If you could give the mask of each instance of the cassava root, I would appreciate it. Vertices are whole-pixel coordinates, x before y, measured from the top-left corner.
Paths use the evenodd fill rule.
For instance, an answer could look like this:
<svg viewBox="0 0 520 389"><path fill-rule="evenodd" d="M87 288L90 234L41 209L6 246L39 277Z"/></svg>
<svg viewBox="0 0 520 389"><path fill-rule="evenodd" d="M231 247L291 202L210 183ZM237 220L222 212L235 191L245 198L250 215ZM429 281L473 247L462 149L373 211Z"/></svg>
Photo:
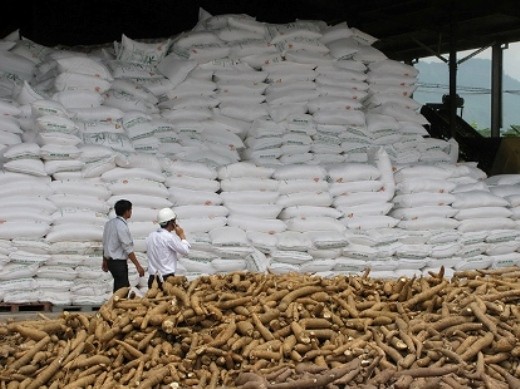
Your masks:
<svg viewBox="0 0 520 389"><path fill-rule="evenodd" d="M418 279L377 280L365 275L324 278L302 274L281 275L246 273L205 276L189 282L183 277L170 277L162 290L152 287L143 298L128 297L128 290L119 290L94 314L64 312L59 319L0 322L0 388L24 389L29 388L209 388L272 389L335 388L430 387L478 388L493 385L513 388L520 382L520 286L517 268L506 271L472 271L455 274L451 280L443 279L442 274Z"/></svg>

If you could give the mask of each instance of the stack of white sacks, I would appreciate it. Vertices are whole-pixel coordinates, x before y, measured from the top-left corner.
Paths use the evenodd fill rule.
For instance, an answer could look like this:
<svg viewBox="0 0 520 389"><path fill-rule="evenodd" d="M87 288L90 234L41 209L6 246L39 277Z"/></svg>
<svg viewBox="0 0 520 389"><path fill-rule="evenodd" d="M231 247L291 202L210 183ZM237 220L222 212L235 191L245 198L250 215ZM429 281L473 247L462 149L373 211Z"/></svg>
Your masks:
<svg viewBox="0 0 520 389"><path fill-rule="evenodd" d="M333 236L335 232L342 233L345 228L329 211L332 204L332 198L328 191L328 187L326 170L320 166L298 164L300 165L286 165L276 169L272 176L279 182L280 196L276 202L281 208L280 219L285 222L288 230L279 234L276 249L271 254L271 269L276 272L299 272L301 268L306 268L314 260L308 250L315 247L314 242L315 236L311 235L313 231L318 234L323 231L328 231Z"/></svg>
<svg viewBox="0 0 520 389"><path fill-rule="evenodd" d="M231 271L311 272L326 276L370 271L374 277L418 276L445 267L447 276L458 270L520 264L520 175L486 176L473 162L457 163L457 143L429 138L423 124L427 124L413 96L418 74L412 66L393 61L372 46L376 39L342 22L332 27L321 21L298 21L286 24L262 23L247 15L210 15L201 10L200 21L194 29L156 43L137 42L125 36L113 46L79 51L47 48L13 33L0 42L0 300L11 302L46 300L58 304L101 304L111 292L111 275L101 272L101 245L103 224L113 215L113 204L124 197L134 204L130 225L139 259L146 266L146 235L158 227L154 220L160 207L173 207L193 246L189 255L180 259L178 272L190 277ZM146 277L140 279L130 265L131 284L146 290Z"/></svg>

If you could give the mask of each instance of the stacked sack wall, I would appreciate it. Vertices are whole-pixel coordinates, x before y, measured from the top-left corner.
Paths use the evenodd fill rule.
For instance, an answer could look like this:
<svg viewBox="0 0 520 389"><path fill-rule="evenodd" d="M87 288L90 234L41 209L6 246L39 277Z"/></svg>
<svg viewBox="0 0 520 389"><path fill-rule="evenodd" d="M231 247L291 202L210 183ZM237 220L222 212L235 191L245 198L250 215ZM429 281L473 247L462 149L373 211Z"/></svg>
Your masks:
<svg viewBox="0 0 520 389"><path fill-rule="evenodd" d="M472 162L458 162L457 142L429 138L419 104L412 97L417 81L417 69L390 59L372 46L376 39L343 23L332 26L320 21L297 21L286 24L262 23L247 15L212 16L202 12L197 26L174 37L151 43L137 42L124 35L115 45L84 51L44 47L13 33L1 41L0 62L0 300L10 302L47 300L58 304L100 304L110 296L110 276L100 270L102 226L113 215L112 204L123 197L135 204L130 226L140 260L146 265L144 238L157 227L154 221L158 208L173 207L193 246L192 252L180 261L180 273L190 277L235 271L310 272L325 276L360 273L369 268L375 277L419 276L445 267L447 276L458 270L517 265L520 261L520 175L487 176ZM143 290L147 284L131 269L132 284Z"/></svg>

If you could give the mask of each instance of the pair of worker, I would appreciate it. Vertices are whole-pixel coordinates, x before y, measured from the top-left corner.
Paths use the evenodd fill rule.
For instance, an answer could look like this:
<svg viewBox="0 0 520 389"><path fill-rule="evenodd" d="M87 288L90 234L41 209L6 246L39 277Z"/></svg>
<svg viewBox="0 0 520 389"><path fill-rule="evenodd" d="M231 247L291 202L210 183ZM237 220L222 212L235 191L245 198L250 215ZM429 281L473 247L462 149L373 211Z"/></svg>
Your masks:
<svg viewBox="0 0 520 389"><path fill-rule="evenodd" d="M162 208L157 215L158 229L150 233L146 240L148 263L148 288L152 287L154 279L161 288L163 281L176 273L178 255L187 255L191 247L182 228L177 222L176 214L169 208ZM103 235L103 253L102 270L111 273L114 280L113 291L130 286L128 274L128 259L134 264L140 277L144 276L144 270L137 259L134 250L133 240L127 222L132 217L132 202L123 199L116 202L114 208L116 216L105 224Z"/></svg>

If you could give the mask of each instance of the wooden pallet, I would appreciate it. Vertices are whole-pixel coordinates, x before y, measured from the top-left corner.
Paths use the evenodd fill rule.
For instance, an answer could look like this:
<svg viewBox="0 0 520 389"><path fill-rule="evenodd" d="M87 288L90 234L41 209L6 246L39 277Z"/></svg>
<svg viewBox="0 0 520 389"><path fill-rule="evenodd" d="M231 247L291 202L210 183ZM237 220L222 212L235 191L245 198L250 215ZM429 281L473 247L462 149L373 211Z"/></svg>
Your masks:
<svg viewBox="0 0 520 389"><path fill-rule="evenodd" d="M66 311L71 312L95 312L99 310L101 306L79 305L53 305L51 308L52 312L62 312Z"/></svg>
<svg viewBox="0 0 520 389"><path fill-rule="evenodd" d="M18 303L14 303L0 302L0 313L3 312L11 313L15 312L51 312L52 304L49 302L32 302Z"/></svg>

